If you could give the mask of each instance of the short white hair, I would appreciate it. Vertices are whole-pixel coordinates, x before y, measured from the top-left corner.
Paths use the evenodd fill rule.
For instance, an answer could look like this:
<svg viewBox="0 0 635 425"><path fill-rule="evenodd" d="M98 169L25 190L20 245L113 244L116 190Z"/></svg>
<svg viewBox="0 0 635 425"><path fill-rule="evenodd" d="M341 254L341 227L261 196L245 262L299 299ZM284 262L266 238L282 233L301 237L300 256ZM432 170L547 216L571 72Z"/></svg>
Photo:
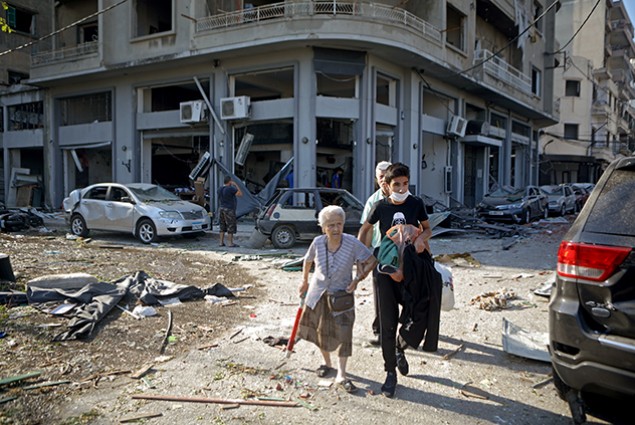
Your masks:
<svg viewBox="0 0 635 425"><path fill-rule="evenodd" d="M377 164L375 169L375 173L378 174L383 171L386 171L390 165L393 165L390 162L386 161L382 161Z"/></svg>
<svg viewBox="0 0 635 425"><path fill-rule="evenodd" d="M345 212L342 207L335 205L330 205L325 207L319 212L318 217L318 223L320 227L323 227L332 216L339 216L344 222L346 216Z"/></svg>

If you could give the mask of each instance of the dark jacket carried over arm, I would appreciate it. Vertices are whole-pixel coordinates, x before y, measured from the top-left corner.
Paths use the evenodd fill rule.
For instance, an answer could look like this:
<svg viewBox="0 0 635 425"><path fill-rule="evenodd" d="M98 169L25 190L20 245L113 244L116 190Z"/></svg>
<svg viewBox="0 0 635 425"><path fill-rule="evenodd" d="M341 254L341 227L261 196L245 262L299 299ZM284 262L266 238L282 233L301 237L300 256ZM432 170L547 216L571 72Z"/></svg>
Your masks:
<svg viewBox="0 0 635 425"><path fill-rule="evenodd" d="M412 347L417 348L425 336L423 351L436 351L438 347L441 304L442 282L441 275L435 270L433 258L427 250L417 255L414 245L408 245L403 252L403 268L405 279L403 283L403 308L399 320L402 324L399 332L402 338Z"/></svg>

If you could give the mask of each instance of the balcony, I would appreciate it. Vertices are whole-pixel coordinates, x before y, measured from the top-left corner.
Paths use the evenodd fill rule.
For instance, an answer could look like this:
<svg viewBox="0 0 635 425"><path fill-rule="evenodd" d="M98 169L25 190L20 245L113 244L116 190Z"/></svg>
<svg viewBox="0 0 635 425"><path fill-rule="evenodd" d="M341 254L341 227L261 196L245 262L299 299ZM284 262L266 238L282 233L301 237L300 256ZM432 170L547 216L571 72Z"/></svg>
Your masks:
<svg viewBox="0 0 635 425"><path fill-rule="evenodd" d="M99 42L97 41L78 44L77 46L36 53L32 54L31 59L31 65L36 66L45 65L61 61L79 59L84 59L91 56L96 57L98 54Z"/></svg>
<svg viewBox="0 0 635 425"><path fill-rule="evenodd" d="M496 80L504 83L528 95L531 95L531 78L526 75L519 70L515 68L499 57L495 56L488 50L483 49L475 51L474 58L474 65L482 64L484 72Z"/></svg>
<svg viewBox="0 0 635 425"><path fill-rule="evenodd" d="M368 3L329 1L301 1L290 3L279 3L210 16L196 20L196 34L266 21L278 20L277 21L318 16L335 17L339 16L359 18L364 21L371 21L402 26L409 29L430 40L439 44L442 40L441 31L427 22L405 10L384 5Z"/></svg>

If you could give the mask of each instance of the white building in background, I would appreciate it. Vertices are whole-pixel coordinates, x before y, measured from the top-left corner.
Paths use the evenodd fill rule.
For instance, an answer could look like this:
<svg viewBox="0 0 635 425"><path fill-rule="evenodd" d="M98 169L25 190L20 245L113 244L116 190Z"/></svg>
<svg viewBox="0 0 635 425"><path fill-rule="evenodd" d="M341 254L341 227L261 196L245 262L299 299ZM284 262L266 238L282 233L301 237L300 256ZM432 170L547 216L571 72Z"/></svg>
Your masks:
<svg viewBox="0 0 635 425"><path fill-rule="evenodd" d="M574 0L563 2L557 16L556 36L561 48L554 54L558 62L554 84L555 95L560 98L560 123L545 129L540 138L541 154L541 169L540 182L545 184L575 182L595 182L603 170L612 160L629 155L635 150L635 111L630 100L635 99L635 70L632 59L635 55L633 26L622 1L592 1Z"/></svg>
<svg viewBox="0 0 635 425"><path fill-rule="evenodd" d="M494 183L520 186L538 181L538 130L559 121L553 90L554 56L544 54L556 50L554 31L557 4L549 0L445 0L431 2L375 1L316 1L152 0L61 0L50 3L54 31L91 16L45 41L31 56L30 83L45 90L43 122L47 124L42 136L47 202L55 207L71 189L100 181L151 182L170 187L190 186L188 175L206 151L256 190L292 156L294 160L294 184L299 187L323 184L337 167L344 169L343 186L363 200L373 191L375 163L383 160L404 162L411 167L412 193L429 196L449 205L458 202L474 206ZM235 161L240 142L248 134L254 136L247 155ZM21 148L5 147L5 159L20 158ZM212 173L206 183L213 188L219 178ZM198 115L199 105L209 105L205 112Z"/></svg>

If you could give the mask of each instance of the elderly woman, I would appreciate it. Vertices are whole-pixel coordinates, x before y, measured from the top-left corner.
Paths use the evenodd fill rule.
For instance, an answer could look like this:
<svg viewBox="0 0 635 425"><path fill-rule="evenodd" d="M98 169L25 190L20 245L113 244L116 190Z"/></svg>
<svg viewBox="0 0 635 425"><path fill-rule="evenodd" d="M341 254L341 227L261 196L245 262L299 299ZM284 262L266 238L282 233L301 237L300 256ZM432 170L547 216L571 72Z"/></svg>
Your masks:
<svg viewBox="0 0 635 425"><path fill-rule="evenodd" d="M303 280L299 288L300 296L305 298L305 307L300 323L298 334L300 338L314 343L320 350L325 361L316 371L319 377L325 377L336 373L332 365L330 353L336 351L339 359L335 383L349 393L358 390L346 375L346 363L352 352L352 331L355 318L354 301L354 292L358 284L372 269L376 261L369 249L353 236L344 233L345 212L340 206L328 206L319 211L318 222L324 234L316 237L312 242L304 258L303 267ZM351 272L356 264L357 275L353 278ZM315 264L314 272L309 282L310 269Z"/></svg>

